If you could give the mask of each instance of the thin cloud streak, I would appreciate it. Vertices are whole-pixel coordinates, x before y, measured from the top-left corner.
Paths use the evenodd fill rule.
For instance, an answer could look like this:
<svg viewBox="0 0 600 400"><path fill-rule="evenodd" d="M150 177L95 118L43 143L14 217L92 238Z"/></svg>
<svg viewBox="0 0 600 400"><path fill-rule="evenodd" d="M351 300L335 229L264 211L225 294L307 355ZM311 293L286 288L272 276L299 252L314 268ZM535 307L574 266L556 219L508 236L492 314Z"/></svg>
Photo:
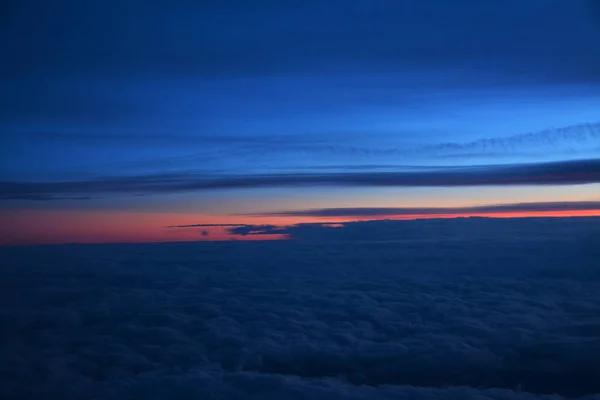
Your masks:
<svg viewBox="0 0 600 400"><path fill-rule="evenodd" d="M245 226L248 224L187 224L185 225L174 225L166 226L166 228L186 228L205 227L234 227Z"/></svg>
<svg viewBox="0 0 600 400"><path fill-rule="evenodd" d="M165 157L119 164L123 166L152 166L177 165L193 163L204 163L227 156L253 160L276 157L282 154L324 154L369 157L403 157L409 159L424 157L431 159L483 157L548 153L557 154L594 154L600 151L596 146L600 139L600 122L566 126L538 131L476 140L465 142L449 142L426 145L393 145L374 147L366 145L366 137L361 134L345 134L318 133L295 135L270 134L247 136L182 135L171 132L155 133L136 133L126 132L105 134L97 132L22 131L13 133L23 138L65 141L89 145L103 144L113 146L140 146L190 145L206 147L205 151L176 157ZM305 169L310 167L302 166L291 167L287 169ZM375 131L368 133L368 137L380 135ZM351 164L348 168L357 168Z"/></svg>
<svg viewBox="0 0 600 400"><path fill-rule="evenodd" d="M428 215L460 215L480 213L502 213L513 212L517 213L536 212L573 211L600 211L600 201L584 201L580 202L542 202L503 204L499 204L467 207L369 207L347 208L329 208L285 211L249 214L243 214L246 216L281 216L314 217L358 217L391 216Z"/></svg>
<svg viewBox="0 0 600 400"><path fill-rule="evenodd" d="M464 143L444 143L415 149L414 152L428 153L443 156L478 154L482 155L497 154L517 154L532 151L538 152L549 151L589 151L590 146L600 141L600 122L569 126L513 135L505 137L488 138Z"/></svg>
<svg viewBox="0 0 600 400"><path fill-rule="evenodd" d="M405 157L422 156L437 158L453 157L495 156L550 152L556 153L569 152L576 153L594 151L593 146L600 141L600 122L595 122L548 129L499 137L481 139L467 142L451 142L409 147L388 147L372 148L360 146L332 144L326 145L295 145L296 150L307 152L317 152L340 153L365 156L401 156Z"/></svg>
<svg viewBox="0 0 600 400"><path fill-rule="evenodd" d="M0 182L0 200L15 199L25 200L77 196L88 196L104 193L153 194L199 191L208 190L308 186L395 187L445 187L535 185L566 185L600 183L600 159L547 163L464 167L426 171L331 173L234 175L163 174L66 182Z"/></svg>
<svg viewBox="0 0 600 400"><path fill-rule="evenodd" d="M430 159L461 157L465 158L548 153L561 154L566 152L572 154L594 153L599 151L593 146L600 142L600 121L567 126L500 137L482 139L466 142L450 142L427 145L370 147L364 143L366 138L357 135L353 138L356 144L347 144L348 136L339 137L328 134L329 140L322 139L323 135L264 135L251 140L233 137L224 140L207 137L200 139L207 144L228 144L238 157L272 157L287 153L345 155L367 157L395 157L414 158L425 157ZM212 152L219 150L214 149L207 153L185 156L186 161L210 159ZM376 131L368 135L379 135Z"/></svg>

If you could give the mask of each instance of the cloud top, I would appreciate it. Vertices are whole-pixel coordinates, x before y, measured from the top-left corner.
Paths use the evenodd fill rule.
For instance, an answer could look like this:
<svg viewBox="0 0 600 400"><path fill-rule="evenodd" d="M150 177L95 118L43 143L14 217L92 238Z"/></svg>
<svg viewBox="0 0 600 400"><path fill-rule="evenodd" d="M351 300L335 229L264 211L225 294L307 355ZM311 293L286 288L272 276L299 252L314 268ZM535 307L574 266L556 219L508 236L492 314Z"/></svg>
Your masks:
<svg viewBox="0 0 600 400"><path fill-rule="evenodd" d="M0 249L0 281L5 289L0 299L2 333L0 373L0 398L122 399L215 398L239 400L280 399L397 399L534 400L599 399L600 378L597 366L600 292L599 250L590 233L599 228L598 219L544 219L532 221L475 219L446 221L377 222L380 231L393 223L396 241L353 240L321 242L243 242L107 245L71 245Z"/></svg>

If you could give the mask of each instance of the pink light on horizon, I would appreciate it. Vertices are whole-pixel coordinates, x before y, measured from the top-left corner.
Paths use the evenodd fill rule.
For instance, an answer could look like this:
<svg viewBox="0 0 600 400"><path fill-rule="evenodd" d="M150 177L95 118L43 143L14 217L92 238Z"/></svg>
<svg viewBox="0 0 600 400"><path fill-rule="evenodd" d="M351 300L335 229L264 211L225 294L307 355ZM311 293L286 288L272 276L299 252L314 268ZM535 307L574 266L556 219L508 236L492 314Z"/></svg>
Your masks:
<svg viewBox="0 0 600 400"><path fill-rule="evenodd" d="M533 212L506 212L486 213L406 215L334 217L251 217L161 213L100 211L46 210L21 210L0 213L3 223L0 227L0 245L27 245L77 243L110 243L202 241L242 240L284 240L289 238L284 234L257 234L239 235L231 234L227 227L215 226L201 227L167 228L176 225L210 224L271 225L282 227L305 223L318 223L341 224L346 222L372 220L407 220L441 218L478 217L508 218L537 217L569 217L600 216L600 210Z"/></svg>

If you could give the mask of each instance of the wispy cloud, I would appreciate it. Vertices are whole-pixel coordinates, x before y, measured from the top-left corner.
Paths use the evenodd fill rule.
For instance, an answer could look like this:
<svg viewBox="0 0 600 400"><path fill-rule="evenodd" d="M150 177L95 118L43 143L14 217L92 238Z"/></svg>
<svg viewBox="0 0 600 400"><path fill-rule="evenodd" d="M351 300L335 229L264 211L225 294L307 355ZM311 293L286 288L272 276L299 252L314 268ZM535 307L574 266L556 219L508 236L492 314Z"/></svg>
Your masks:
<svg viewBox="0 0 600 400"><path fill-rule="evenodd" d="M600 211L600 201L584 201L580 202L543 202L499 204L465 207L369 207L347 208L329 208L283 211L271 212L256 214L248 214L254 216L300 216L323 217L364 217L387 216L432 215L459 215L484 213L488 214L512 212L518 213L533 212L578 211Z"/></svg>
<svg viewBox="0 0 600 400"><path fill-rule="evenodd" d="M187 224L185 225L173 225L165 227L167 228L187 228L206 227L233 227L246 226L246 224Z"/></svg>
<svg viewBox="0 0 600 400"><path fill-rule="evenodd" d="M532 132L528 132L464 142L448 142L425 145L390 147L374 147L333 144L327 145L297 145L296 149L302 151L345 153L356 155L391 156L411 156L440 158L462 156L466 157L542 153L550 151L556 153L574 153L591 151L595 150L600 139L600 122L586 123Z"/></svg>
<svg viewBox="0 0 600 400"><path fill-rule="evenodd" d="M24 181L12 182L8 181L0 182L0 199L19 199L28 200L34 197L38 198L83 197L105 193L154 194L226 189L237 189L303 186L321 186L390 187L446 187L471 186L536 185L566 185L596 183L600 182L600 160L581 160L577 161L529 164L459 167L447 169L392 172L366 172L286 174L228 175L165 174L111 178L103 178L92 180L64 182L32 182Z"/></svg>
<svg viewBox="0 0 600 400"><path fill-rule="evenodd" d="M214 168L216 163L222 163L221 167L227 167L229 161L235 160L259 164L272 165L274 159L287 158L291 155L311 156L324 155L335 156L338 161L359 158L367 163L315 167L315 169L374 169L375 165L367 160L385 161L378 168L394 168L393 161L400 159L407 161L461 158L497 157L539 154L570 155L591 155L600 154L600 121L556 128L464 142L450 142L416 145L393 143L395 137L403 137L401 131L391 136L392 143L369 145L367 138L378 137L382 134L375 131L370 133L307 133L300 135L281 134L243 135L185 135L172 132L135 132L127 131L112 133L89 131L29 131L17 132L20 138L44 139L52 141L64 141L90 146L102 145L129 147L140 145L162 147L169 145L190 148L202 148L202 151L174 156L159 157L111 164L126 168L155 168L208 167ZM304 170L312 167L291 163L281 169Z"/></svg>
<svg viewBox="0 0 600 400"><path fill-rule="evenodd" d="M42 201L47 201L70 200L91 200L95 197L87 196L69 196L59 197L51 195L41 194L34 194L18 194L12 195L8 194L4 195L0 195L0 200L19 200Z"/></svg>
<svg viewBox="0 0 600 400"><path fill-rule="evenodd" d="M600 141L600 121L567 126L536 131L463 142L450 142L422 145L400 145L370 146L366 144L364 135L352 135L353 143L348 144L347 135L341 138L328 133L329 140L318 140L319 135L292 136L288 135L264 135L251 141L238 138L233 138L222 141L207 138L207 143L223 143L234 144L239 155L257 157L261 155L279 155L289 153L321 153L369 157L382 157L389 156L411 158L438 158L496 156L551 153L555 154L597 152L597 145ZM369 137L378 136L378 132L372 132Z"/></svg>
<svg viewBox="0 0 600 400"><path fill-rule="evenodd" d="M234 237L237 236L258 235L287 234L289 227L263 224L264 225L250 224L199 224L194 224L176 225L166 226L166 228L227 228L226 231ZM210 232L206 231L202 231L203 236L208 236Z"/></svg>
<svg viewBox="0 0 600 400"><path fill-rule="evenodd" d="M557 151L561 152L570 151L575 152L589 150L600 141L600 123L588 123L512 135L503 137L489 138L462 143L454 142L444 143L413 149L417 152L428 153L432 155L449 156L467 154L479 154L483 155L496 154L511 154L529 152Z"/></svg>
<svg viewBox="0 0 600 400"><path fill-rule="evenodd" d="M550 152L555 153L569 153L592 152L597 150L597 145L600 140L600 122L594 122L567 126L536 131L463 142L447 142L423 145L403 145L369 146L364 143L364 136L353 137L357 144L347 144L347 139L340 138L336 141L326 141L308 140L303 137L290 136L282 143L281 136L263 137L258 141L251 143L252 147L247 149L255 151L263 151L317 153L329 153L360 156L392 156L438 158L456 157L491 156L513 155ZM377 136L378 132L372 132L369 136ZM486 136L484 131L481 136Z"/></svg>

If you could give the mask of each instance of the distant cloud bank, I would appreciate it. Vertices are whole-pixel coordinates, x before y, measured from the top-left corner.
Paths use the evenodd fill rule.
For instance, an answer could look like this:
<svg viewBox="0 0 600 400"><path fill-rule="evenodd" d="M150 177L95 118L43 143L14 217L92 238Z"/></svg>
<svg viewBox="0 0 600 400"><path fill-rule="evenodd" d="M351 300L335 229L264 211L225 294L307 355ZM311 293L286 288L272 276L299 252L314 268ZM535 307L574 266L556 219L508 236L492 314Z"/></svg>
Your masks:
<svg viewBox="0 0 600 400"><path fill-rule="evenodd" d="M530 164L443 167L421 170L397 171L273 174L240 175L196 174L185 173L160 174L141 176L109 177L83 181L53 182L8 181L0 182L0 199L49 200L65 197L83 197L118 193L139 194L152 194L227 189L303 186L332 186L429 187L488 186L531 185L564 185L600 183L600 159L583 160Z"/></svg>
<svg viewBox="0 0 600 400"><path fill-rule="evenodd" d="M300 216L323 217L356 217L379 216L416 216L439 215L455 215L459 216L464 215L482 213L490 214L499 213L512 213L570 211L600 211L600 201L582 201L580 202L544 202L489 205L466 207L367 207L345 208L332 208L297 210L285 211L279 211L255 214L248 214L255 216Z"/></svg>

